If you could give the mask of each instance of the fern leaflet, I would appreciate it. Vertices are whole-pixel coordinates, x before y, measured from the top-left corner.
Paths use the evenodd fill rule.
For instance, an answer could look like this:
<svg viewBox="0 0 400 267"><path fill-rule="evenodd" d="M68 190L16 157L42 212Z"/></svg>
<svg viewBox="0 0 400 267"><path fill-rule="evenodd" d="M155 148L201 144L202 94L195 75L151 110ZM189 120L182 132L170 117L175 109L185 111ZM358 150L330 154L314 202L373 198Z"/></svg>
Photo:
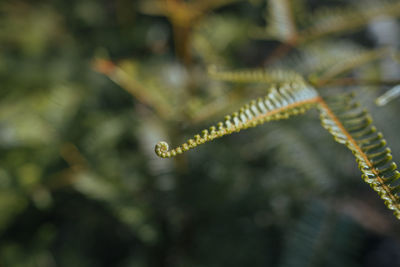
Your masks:
<svg viewBox="0 0 400 267"><path fill-rule="evenodd" d="M303 113L310 108L315 105L320 98L316 90L304 82L286 83L271 86L266 97L255 100L241 108L238 112L234 112L231 116L226 116L224 122L219 122L217 126L213 126L208 130L203 130L201 134L194 135L194 139L190 139L186 142L174 149L170 150L168 144L162 141L157 144L155 148L156 154L161 157L166 158L175 156L206 142L211 141L215 139L250 127L254 127L265 122L287 118L291 116Z"/></svg>
<svg viewBox="0 0 400 267"><path fill-rule="evenodd" d="M203 130L201 135L197 134L194 138L171 150L166 142L160 142L155 146L155 151L158 156L165 158L173 157L197 146L220 137L273 120L279 120L303 113L314 106L319 109L322 126L330 132L336 141L347 146L353 153L361 171L363 180L375 190L385 202L386 206L393 211L395 216L400 220L400 174L397 170L397 166L392 160L392 155L381 133L377 132L375 127L371 125L372 120L366 110L360 110L358 103L354 102L354 95L350 94L323 99L314 88L303 80L300 75L290 76L295 78L295 82L283 82L271 85L265 98L260 98L241 108L238 112L234 112L231 116L226 116L224 122L220 122L208 130ZM239 72L228 73L227 79L238 75L242 81L269 81L270 73L264 72ZM285 73L278 73L277 77L284 79Z"/></svg>
<svg viewBox="0 0 400 267"><path fill-rule="evenodd" d="M214 66L210 66L208 70L210 76L215 79L220 80L234 82L249 83L253 82L270 83L304 82L303 77L297 73L293 71L289 71L277 69L275 70L261 69L248 69L233 71L220 71Z"/></svg>
<svg viewBox="0 0 400 267"><path fill-rule="evenodd" d="M395 216L400 220L400 187L399 182L400 174L397 170L396 164L392 160L391 150L386 146L386 142L381 133L377 132L375 127L371 125L372 120L366 111L360 109L358 103L353 101L353 95L346 95L327 100L327 102L321 101L319 106L322 125L333 135L336 141L347 146L353 153L361 171L363 180L371 186L380 196L384 200L387 207L394 211Z"/></svg>
<svg viewBox="0 0 400 267"><path fill-rule="evenodd" d="M383 106L385 105L394 99L400 96L400 85L397 85L395 86L386 92L382 95L377 98L375 102L378 106Z"/></svg>

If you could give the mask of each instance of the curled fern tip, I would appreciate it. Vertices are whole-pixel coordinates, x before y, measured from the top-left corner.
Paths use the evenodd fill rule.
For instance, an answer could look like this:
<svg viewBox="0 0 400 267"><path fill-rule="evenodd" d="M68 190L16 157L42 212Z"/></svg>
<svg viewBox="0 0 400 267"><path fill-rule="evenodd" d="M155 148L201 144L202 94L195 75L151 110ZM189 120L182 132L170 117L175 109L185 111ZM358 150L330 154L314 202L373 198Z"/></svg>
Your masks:
<svg viewBox="0 0 400 267"><path fill-rule="evenodd" d="M169 150L169 146L167 142L161 141L160 142L156 144L155 149L156 154L160 157L164 158L169 157L170 152L167 150Z"/></svg>
<svg viewBox="0 0 400 267"><path fill-rule="evenodd" d="M226 116L224 120L215 125L203 130L200 134L195 135L180 146L170 150L168 144L162 141L157 144L155 148L156 154L163 158L168 158L176 156L205 143L224 136L274 120L279 120L288 118L291 116L301 114L316 104L320 98L317 91L303 82L295 84L291 82L277 85L272 85L269 89L267 95L263 98L259 98L242 107L238 111Z"/></svg>

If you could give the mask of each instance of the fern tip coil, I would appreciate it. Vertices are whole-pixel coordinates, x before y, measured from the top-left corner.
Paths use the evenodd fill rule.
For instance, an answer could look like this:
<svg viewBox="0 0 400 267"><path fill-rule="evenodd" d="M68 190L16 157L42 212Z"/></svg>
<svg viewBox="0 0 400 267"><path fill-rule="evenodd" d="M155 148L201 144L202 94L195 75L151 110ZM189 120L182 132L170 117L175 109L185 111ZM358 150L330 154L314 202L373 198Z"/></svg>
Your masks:
<svg viewBox="0 0 400 267"><path fill-rule="evenodd" d="M264 98L261 97L249 103L230 115L225 116L224 120L220 121L216 125L203 130L181 145L175 148L170 150L168 144L163 141L159 142L155 147L155 151L158 156L164 158L168 158L176 156L205 143L224 136L274 120L288 119L291 116L301 114L315 105L320 99L316 90L304 83L297 84L289 83L278 85L272 85Z"/></svg>
<svg viewBox="0 0 400 267"><path fill-rule="evenodd" d="M166 158L168 153L169 147L168 143L164 141L161 141L157 143L155 147L155 152L159 157Z"/></svg>

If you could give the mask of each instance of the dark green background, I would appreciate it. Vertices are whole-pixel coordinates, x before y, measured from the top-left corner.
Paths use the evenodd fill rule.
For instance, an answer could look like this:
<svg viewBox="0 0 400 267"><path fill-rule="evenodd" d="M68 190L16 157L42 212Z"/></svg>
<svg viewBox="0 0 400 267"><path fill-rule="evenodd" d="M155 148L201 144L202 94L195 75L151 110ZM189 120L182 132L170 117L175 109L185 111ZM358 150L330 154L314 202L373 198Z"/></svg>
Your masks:
<svg viewBox="0 0 400 267"><path fill-rule="evenodd" d="M362 181L354 159L346 148L336 143L320 125L317 112L311 111L304 116L281 122L275 122L212 142L173 160L159 159L154 153L154 145L163 138L176 145L222 116L216 115L197 122L191 120L198 108L221 98L226 114L239 107L236 101L231 105L226 95L235 89L242 96L263 95L263 87L212 82L205 74L208 65L214 59L204 50L193 51L193 64L186 69L175 55L172 28L166 17L143 14L137 1L124 0L38 1L0 1L0 266L75 266L302 266L400 266L400 230L398 222L375 193ZM263 61L278 42L251 39L247 34L252 26L262 26L265 4L261 1L242 1L212 11L201 21L203 29L193 31L194 36L205 34L219 59L232 68L261 66ZM144 104L106 76L96 71L93 64L95 58L107 58L117 63L124 62L136 68L142 89L168 87L168 94L178 115L166 119L159 116L154 107ZM377 125L384 133L396 159L400 159L399 124L399 99L381 108L374 107L373 100L388 87L362 90L361 100L369 107ZM381 42L366 28L327 41L334 46L339 39L356 45L377 48ZM345 1L308 1L306 5L310 10L321 7L342 6ZM399 64L389 67L392 72L399 72ZM398 50L400 45L398 41L391 46ZM376 65L365 71L375 71Z"/></svg>

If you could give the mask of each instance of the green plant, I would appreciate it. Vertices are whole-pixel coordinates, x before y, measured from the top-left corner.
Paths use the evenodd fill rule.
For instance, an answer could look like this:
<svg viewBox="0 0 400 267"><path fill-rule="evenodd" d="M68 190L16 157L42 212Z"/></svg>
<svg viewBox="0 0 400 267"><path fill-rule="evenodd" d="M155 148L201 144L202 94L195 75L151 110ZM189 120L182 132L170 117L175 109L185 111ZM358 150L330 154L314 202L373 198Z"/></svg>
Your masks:
<svg viewBox="0 0 400 267"><path fill-rule="evenodd" d="M217 71L214 67L210 69L210 74L216 79L238 83L267 83L269 88L265 97L254 100L231 115L226 116L222 122L203 131L176 148L170 149L166 142L160 142L155 146L155 151L158 156L165 158L173 157L207 142L223 136L265 123L272 120L279 120L303 113L308 109L315 108L319 110L322 126L330 132L336 141L347 146L353 153L361 171L363 180L371 186L381 197L389 209L393 210L395 216L400 220L400 174L397 170L396 164L392 161L391 151L387 146L382 134L371 125L372 119L366 110L360 107L358 103L354 101L354 93L340 94L336 93L326 97L325 89L341 86L352 85L364 86L370 83L379 85L391 82L386 81L353 77L342 77L355 69L359 68L388 54L388 50L360 51L356 53L348 53L348 46L341 53L330 56L326 52L316 65L304 66L305 71L299 72L263 69L232 72ZM325 16L316 16L317 20L300 31L295 23L297 18L293 16L295 6L290 3L295 1L273 1L269 2L272 17L278 16L267 30L268 36L281 40L282 44L267 62L283 57L289 50L295 46L301 51L306 49L302 45L329 34L348 31L366 24L370 20L383 14L387 15L396 16L400 14L399 2L391 2L377 3L364 9L355 16L353 14L354 9L343 9L330 13L324 12ZM318 43L319 49L325 45ZM399 81L391 81L395 84Z"/></svg>

